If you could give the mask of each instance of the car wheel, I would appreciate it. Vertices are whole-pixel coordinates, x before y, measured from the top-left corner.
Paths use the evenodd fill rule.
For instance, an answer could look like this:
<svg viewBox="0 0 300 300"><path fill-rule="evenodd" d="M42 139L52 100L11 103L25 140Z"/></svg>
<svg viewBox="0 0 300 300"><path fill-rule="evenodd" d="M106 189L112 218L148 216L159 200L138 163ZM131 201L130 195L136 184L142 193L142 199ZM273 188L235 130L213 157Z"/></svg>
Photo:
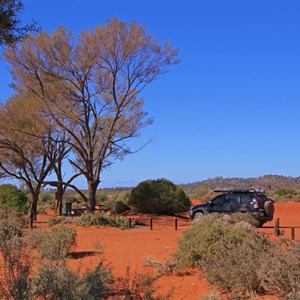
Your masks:
<svg viewBox="0 0 300 300"><path fill-rule="evenodd" d="M203 218L204 214L201 212L196 212L193 217L193 221L192 219L193 222L198 222Z"/></svg>

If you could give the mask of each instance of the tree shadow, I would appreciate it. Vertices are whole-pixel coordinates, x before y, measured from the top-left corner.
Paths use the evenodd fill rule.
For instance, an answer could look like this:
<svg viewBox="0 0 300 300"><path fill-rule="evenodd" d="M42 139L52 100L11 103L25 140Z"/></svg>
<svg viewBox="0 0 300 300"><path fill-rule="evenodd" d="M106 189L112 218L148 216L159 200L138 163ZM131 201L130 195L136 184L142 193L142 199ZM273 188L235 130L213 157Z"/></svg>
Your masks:
<svg viewBox="0 0 300 300"><path fill-rule="evenodd" d="M81 251L79 252L72 252L68 254L68 258L69 257L73 259L80 259L86 257L96 256L96 255L101 253L102 252L94 251Z"/></svg>

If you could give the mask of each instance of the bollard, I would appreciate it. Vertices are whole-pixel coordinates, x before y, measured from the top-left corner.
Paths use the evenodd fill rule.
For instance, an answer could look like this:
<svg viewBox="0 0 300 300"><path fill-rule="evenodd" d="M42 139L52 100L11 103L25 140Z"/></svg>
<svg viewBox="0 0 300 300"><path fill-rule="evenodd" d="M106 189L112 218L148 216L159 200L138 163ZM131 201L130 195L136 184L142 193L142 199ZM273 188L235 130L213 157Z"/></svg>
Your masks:
<svg viewBox="0 0 300 300"><path fill-rule="evenodd" d="M128 223L128 227L131 228L132 221L131 218L129 218Z"/></svg>
<svg viewBox="0 0 300 300"><path fill-rule="evenodd" d="M279 236L280 235L280 231L279 218L277 218L275 222L274 229L274 234L275 236Z"/></svg>
<svg viewBox="0 0 300 300"><path fill-rule="evenodd" d="M293 227L291 227L291 239L294 240L295 240L295 228Z"/></svg>
<svg viewBox="0 0 300 300"><path fill-rule="evenodd" d="M176 231L178 228L178 219L176 218L174 218L175 228Z"/></svg>
<svg viewBox="0 0 300 300"><path fill-rule="evenodd" d="M152 218L148 219L150 220L150 230L153 230L153 219Z"/></svg>

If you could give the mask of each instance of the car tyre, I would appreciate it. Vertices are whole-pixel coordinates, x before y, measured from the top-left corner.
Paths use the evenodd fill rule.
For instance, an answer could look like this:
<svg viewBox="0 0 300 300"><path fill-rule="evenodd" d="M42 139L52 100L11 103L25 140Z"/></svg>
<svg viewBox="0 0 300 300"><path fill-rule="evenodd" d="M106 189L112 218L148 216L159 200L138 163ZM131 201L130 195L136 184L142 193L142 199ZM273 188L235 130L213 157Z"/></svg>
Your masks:
<svg viewBox="0 0 300 300"><path fill-rule="evenodd" d="M202 219L204 215L203 212L196 212L193 217L193 220L191 220L195 223L198 222Z"/></svg>

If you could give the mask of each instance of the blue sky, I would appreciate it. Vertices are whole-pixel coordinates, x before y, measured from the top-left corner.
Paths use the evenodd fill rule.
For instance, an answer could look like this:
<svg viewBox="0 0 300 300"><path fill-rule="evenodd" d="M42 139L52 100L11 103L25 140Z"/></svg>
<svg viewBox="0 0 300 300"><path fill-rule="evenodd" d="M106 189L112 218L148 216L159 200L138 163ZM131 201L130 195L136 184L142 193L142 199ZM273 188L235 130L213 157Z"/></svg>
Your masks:
<svg viewBox="0 0 300 300"><path fill-rule="evenodd" d="M159 36L161 41L170 40L173 45L180 49L179 57L182 63L170 68L169 72L158 79L144 90L145 109L154 120L154 124L142 130L141 135L133 141L133 145L139 146L152 139L149 145L137 153L118 162L102 174L101 187L124 186L133 186L146 179L167 178L177 183L188 183L218 176L229 177L254 177L269 174L292 176L300 176L299 138L300 128L299 108L300 103L300 1L200 1L160 1L142 0L138 1L66 0L25 0L22 18L25 22L34 19L49 33L61 25L71 29L77 34L84 29L105 24L106 20L117 16L120 20L127 21L136 20L139 24L144 24L147 31L155 36ZM0 98L3 102L12 92L8 87L11 78L2 61L0 65L1 75ZM85 188L84 179L78 179L77 184L81 188Z"/></svg>

